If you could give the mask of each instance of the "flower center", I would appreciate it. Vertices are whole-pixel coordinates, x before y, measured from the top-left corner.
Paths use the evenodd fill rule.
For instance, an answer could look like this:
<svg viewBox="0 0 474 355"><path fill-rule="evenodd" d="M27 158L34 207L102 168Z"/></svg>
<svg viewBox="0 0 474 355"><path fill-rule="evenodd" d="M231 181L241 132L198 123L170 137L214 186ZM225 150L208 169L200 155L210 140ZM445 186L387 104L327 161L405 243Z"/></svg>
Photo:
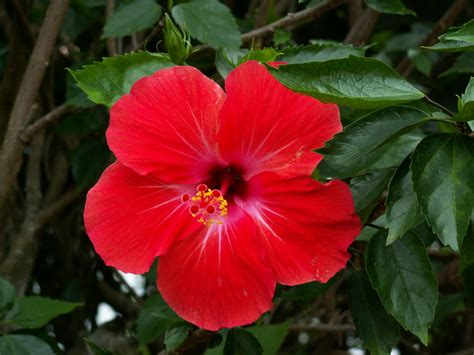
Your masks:
<svg viewBox="0 0 474 355"><path fill-rule="evenodd" d="M187 194L182 194L181 201L189 204L189 211L194 218L199 222L206 226L209 226L213 224L222 224L227 215L228 209L227 210L228 202L224 198L220 190L216 189L210 190L206 184L201 184L197 186L197 191L195 195L191 197Z"/></svg>

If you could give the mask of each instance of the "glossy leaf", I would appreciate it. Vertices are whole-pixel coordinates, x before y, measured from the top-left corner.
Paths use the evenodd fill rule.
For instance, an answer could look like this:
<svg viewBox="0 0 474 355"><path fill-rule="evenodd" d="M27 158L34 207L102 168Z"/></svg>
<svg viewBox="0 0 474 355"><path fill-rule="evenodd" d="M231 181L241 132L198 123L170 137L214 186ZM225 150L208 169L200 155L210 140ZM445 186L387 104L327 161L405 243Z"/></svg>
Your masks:
<svg viewBox="0 0 474 355"><path fill-rule="evenodd" d="M289 331L289 325L287 322L285 323L266 325L256 325L245 329L254 336L259 342L262 347L263 351L262 355L276 355L279 349L283 343Z"/></svg>
<svg viewBox="0 0 474 355"><path fill-rule="evenodd" d="M134 34L139 31L152 27L160 19L162 12L161 6L152 0L133 0L133 1L119 7L111 16L107 18L104 28L102 38L121 37Z"/></svg>
<svg viewBox="0 0 474 355"><path fill-rule="evenodd" d="M458 107L458 113L454 117L455 120L464 121L469 121L474 119L474 77L471 77L464 94L462 94L459 100Z"/></svg>
<svg viewBox="0 0 474 355"><path fill-rule="evenodd" d="M454 63L451 68L441 74L440 77L443 77L448 75L457 74L470 74L474 73L474 53L470 52L466 52L459 55L456 59Z"/></svg>
<svg viewBox="0 0 474 355"><path fill-rule="evenodd" d="M323 62L329 60L347 58L351 55L358 56L363 56L366 49L365 47L356 47L346 44L313 44L309 45L296 47L290 47L283 50L283 54L277 59L290 64L297 64L313 62Z"/></svg>
<svg viewBox="0 0 474 355"><path fill-rule="evenodd" d="M454 250L458 250L466 234L474 202L474 149L474 139L465 136L456 134L436 134L425 138L418 146L413 155L411 167L415 193L423 214L434 231L445 245L451 246Z"/></svg>
<svg viewBox="0 0 474 355"><path fill-rule="evenodd" d="M425 95L416 89L395 71L382 62L374 59L351 56L349 58L337 59L321 62L283 65L277 69L269 67L270 72L282 83L291 89L314 97L324 102L332 102L343 105L359 108L371 108L387 106L419 99Z"/></svg>
<svg viewBox="0 0 474 355"><path fill-rule="evenodd" d="M172 311L159 294L157 294L147 300L140 310L137 322L137 335L139 342L145 344L150 342L164 334L167 329L183 321Z"/></svg>
<svg viewBox="0 0 474 355"><path fill-rule="evenodd" d="M216 68L221 76L225 79L230 72L237 66L240 61L248 51L247 49L229 48L224 49L216 50L215 64Z"/></svg>
<svg viewBox="0 0 474 355"><path fill-rule="evenodd" d="M5 319L8 323L12 323L20 327L33 329L38 328L43 326L53 319L61 315L69 313L78 307L83 305L80 303L69 302L36 296L30 296L28 297L21 297L17 298L11 310L6 315Z"/></svg>
<svg viewBox="0 0 474 355"><path fill-rule="evenodd" d="M172 15L175 21L183 28L187 29L192 37L215 48L239 47L241 43L240 34L235 19L228 7L216 0L192 0L192 1L174 6L172 9Z"/></svg>
<svg viewBox="0 0 474 355"><path fill-rule="evenodd" d="M41 339L31 335L15 334L10 335L0 336L0 354L10 355L54 355L55 353L48 344Z"/></svg>
<svg viewBox="0 0 474 355"><path fill-rule="evenodd" d="M387 244L391 244L396 240L402 237L409 229L423 221L423 217L418 206L415 193L413 189L412 174L409 168L411 161L407 158L397 170L390 183L387 196L386 225L388 232Z"/></svg>
<svg viewBox="0 0 474 355"><path fill-rule="evenodd" d="M394 170L389 168L387 169L372 170L362 175L357 176L351 180L350 185L357 213L363 221L367 218L380 196L386 188L393 174Z"/></svg>
<svg viewBox="0 0 474 355"><path fill-rule="evenodd" d="M386 246L386 231L380 230L369 242L365 256L366 267L372 286L377 292L386 310L407 330L418 336L425 346L428 342L428 330L433 321L438 299L438 295L436 279L424 245L416 235L409 232L401 239L396 240L393 244Z"/></svg>
<svg viewBox="0 0 474 355"><path fill-rule="evenodd" d="M177 349L186 339L189 333L192 328L193 327L189 325L185 324L184 325L180 325L172 327L166 330L164 337L164 343L167 351L173 351Z"/></svg>
<svg viewBox="0 0 474 355"><path fill-rule="evenodd" d="M451 52L468 51L474 51L474 20L471 20L462 26L450 28L448 32L444 34L439 37L439 43L438 43L431 47L424 47L427 49L438 51L447 51Z"/></svg>
<svg viewBox="0 0 474 355"><path fill-rule="evenodd" d="M417 15L413 11L408 9L398 0L364 0L367 5L377 11L383 13L403 15Z"/></svg>
<svg viewBox="0 0 474 355"><path fill-rule="evenodd" d="M81 70L69 70L79 86L87 95L89 99L98 104L102 104L109 107L119 99L123 95L129 92L131 87L135 81L145 76L153 74L157 70L173 66L174 65L166 55L157 54L153 54L145 52L137 52L121 56L106 58L101 62L97 62L93 64L84 66Z"/></svg>
<svg viewBox="0 0 474 355"><path fill-rule="evenodd" d="M367 168L369 169L382 169L392 167L398 167L407 156L411 154L419 143L426 135L421 129L416 129L392 140L387 144L385 144L374 151L371 155L378 156L378 159Z"/></svg>
<svg viewBox="0 0 474 355"><path fill-rule="evenodd" d="M321 176L326 177L347 178L355 175L369 166L379 159L380 155L376 154L372 154L376 149L405 132L418 126L428 121L427 115L418 109L402 106L398 106L372 112L361 118L348 126L330 141L319 152L324 155L324 159L318 166Z"/></svg>
<svg viewBox="0 0 474 355"><path fill-rule="evenodd" d="M349 282L349 304L358 335L362 340L365 348L369 350L371 355L382 355L389 354L392 348L399 339L399 327L396 321L385 310L377 294L373 289L364 271L354 271L351 276Z"/></svg>

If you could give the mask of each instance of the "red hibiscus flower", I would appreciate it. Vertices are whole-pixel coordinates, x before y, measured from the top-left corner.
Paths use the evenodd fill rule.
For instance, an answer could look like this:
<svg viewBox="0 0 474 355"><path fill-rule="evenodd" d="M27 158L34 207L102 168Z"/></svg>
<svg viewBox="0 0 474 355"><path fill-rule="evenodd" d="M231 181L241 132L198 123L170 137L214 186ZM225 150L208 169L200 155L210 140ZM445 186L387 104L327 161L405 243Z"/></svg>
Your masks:
<svg viewBox="0 0 474 355"><path fill-rule="evenodd" d="M112 108L107 140L118 161L109 167L88 194L85 209L85 228L97 252L107 264L125 272L142 273L148 271L155 257L159 256L157 282L159 290L165 300L183 319L209 330L250 324L271 308L276 283L294 285L314 281L326 282L345 265L349 257L347 249L360 230L360 221L355 214L351 193L347 185L339 180L323 184L309 177L322 156L312 152L341 130L338 108L333 104L324 104L313 98L290 91L274 79L262 64L250 60L231 72L225 83L225 92L214 82L194 68L183 66L161 70L136 82L128 95L123 96Z"/></svg>

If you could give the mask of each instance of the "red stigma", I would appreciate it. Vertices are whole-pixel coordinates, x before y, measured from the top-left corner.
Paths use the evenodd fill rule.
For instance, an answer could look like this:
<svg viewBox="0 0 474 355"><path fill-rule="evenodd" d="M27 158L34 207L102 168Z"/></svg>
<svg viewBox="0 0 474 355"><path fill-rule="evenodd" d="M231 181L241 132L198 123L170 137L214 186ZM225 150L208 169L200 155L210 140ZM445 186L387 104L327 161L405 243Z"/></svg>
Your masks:
<svg viewBox="0 0 474 355"><path fill-rule="evenodd" d="M197 205L192 205L190 208L191 215L192 213L193 215L198 213L199 211L199 206Z"/></svg>

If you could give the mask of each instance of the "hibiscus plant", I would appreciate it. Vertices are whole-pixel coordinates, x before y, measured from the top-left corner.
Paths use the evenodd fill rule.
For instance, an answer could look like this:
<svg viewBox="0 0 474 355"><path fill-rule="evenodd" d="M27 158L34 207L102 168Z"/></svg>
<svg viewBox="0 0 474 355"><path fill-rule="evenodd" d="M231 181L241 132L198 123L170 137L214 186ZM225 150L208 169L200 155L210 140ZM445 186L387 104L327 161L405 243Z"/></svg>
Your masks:
<svg viewBox="0 0 474 355"><path fill-rule="evenodd" d="M230 0L37 0L29 3L7 0L0 2L0 80L0 354L141 354L164 353L193 354L329 354L335 352L382 354L471 354L474 348L474 77L474 3L464 0L426 2L414 0Z"/></svg>

